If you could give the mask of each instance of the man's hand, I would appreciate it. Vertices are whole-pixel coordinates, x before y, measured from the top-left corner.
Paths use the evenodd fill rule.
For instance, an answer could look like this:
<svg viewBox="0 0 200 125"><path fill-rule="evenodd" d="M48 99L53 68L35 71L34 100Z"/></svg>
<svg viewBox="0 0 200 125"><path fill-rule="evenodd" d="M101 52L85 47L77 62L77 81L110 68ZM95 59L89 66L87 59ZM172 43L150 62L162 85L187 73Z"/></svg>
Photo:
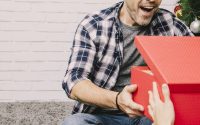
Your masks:
<svg viewBox="0 0 200 125"><path fill-rule="evenodd" d="M125 87L124 88L120 94L119 93L117 102L119 106L120 109L131 117L138 116L138 115L142 115L141 111L145 110L144 109L144 107L142 105L138 104L132 100L132 93L137 89L137 85L135 84L133 85L129 85Z"/></svg>
<svg viewBox="0 0 200 125"><path fill-rule="evenodd" d="M153 119L154 123L153 125L173 125L174 123L175 116L173 104L170 98L170 94L169 89L167 85L168 84L163 84L162 87L162 91L164 98L164 102L161 101L160 98L157 87L157 85L154 81L153 84L153 92L151 91L149 91L149 104L148 109L149 113Z"/></svg>

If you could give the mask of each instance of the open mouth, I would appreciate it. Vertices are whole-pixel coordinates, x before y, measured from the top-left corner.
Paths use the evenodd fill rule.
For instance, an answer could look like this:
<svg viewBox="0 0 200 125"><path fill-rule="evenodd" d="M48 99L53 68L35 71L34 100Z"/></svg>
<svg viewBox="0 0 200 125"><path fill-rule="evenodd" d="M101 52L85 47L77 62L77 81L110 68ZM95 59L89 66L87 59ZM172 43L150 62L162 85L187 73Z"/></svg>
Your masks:
<svg viewBox="0 0 200 125"><path fill-rule="evenodd" d="M148 6L150 7L145 7L141 6L140 8L144 11L146 12L150 12L155 8L153 7L152 7Z"/></svg>

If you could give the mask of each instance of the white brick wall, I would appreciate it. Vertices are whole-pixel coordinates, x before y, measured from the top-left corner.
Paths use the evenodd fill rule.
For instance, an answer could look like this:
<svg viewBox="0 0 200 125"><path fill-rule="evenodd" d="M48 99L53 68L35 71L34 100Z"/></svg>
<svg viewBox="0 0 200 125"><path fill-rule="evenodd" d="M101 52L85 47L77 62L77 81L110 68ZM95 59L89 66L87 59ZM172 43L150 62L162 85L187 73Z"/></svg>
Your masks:
<svg viewBox="0 0 200 125"><path fill-rule="evenodd" d="M68 100L64 92L61 87L61 82L66 69L67 61L69 57L69 51L77 25L87 13L107 7L120 0L0 0L0 102L5 101L25 101L32 100L47 101L51 100L64 101ZM162 6L167 9L173 11L173 7L176 2L173 0L168 1L164 0Z"/></svg>

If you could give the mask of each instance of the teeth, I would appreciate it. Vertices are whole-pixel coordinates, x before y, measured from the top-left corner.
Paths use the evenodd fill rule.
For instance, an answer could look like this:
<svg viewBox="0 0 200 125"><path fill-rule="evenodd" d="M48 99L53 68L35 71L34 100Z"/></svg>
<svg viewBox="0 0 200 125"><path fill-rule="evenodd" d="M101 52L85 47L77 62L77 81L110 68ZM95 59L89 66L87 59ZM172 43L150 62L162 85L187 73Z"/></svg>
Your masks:
<svg viewBox="0 0 200 125"><path fill-rule="evenodd" d="M144 7L142 8L149 9L153 9L153 7Z"/></svg>
<svg viewBox="0 0 200 125"><path fill-rule="evenodd" d="M149 12L153 10L155 8L152 6L143 6L140 8L144 11Z"/></svg>

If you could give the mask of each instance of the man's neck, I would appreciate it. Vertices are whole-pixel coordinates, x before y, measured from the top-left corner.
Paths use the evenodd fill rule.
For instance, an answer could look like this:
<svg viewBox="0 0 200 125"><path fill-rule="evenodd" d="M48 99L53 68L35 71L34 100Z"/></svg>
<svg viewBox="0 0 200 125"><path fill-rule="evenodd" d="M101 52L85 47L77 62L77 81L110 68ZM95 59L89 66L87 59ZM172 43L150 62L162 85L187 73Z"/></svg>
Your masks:
<svg viewBox="0 0 200 125"><path fill-rule="evenodd" d="M129 14L127 9L125 3L124 3L120 11L119 16L120 21L125 24L129 26L137 25L136 24L134 20L133 21Z"/></svg>

